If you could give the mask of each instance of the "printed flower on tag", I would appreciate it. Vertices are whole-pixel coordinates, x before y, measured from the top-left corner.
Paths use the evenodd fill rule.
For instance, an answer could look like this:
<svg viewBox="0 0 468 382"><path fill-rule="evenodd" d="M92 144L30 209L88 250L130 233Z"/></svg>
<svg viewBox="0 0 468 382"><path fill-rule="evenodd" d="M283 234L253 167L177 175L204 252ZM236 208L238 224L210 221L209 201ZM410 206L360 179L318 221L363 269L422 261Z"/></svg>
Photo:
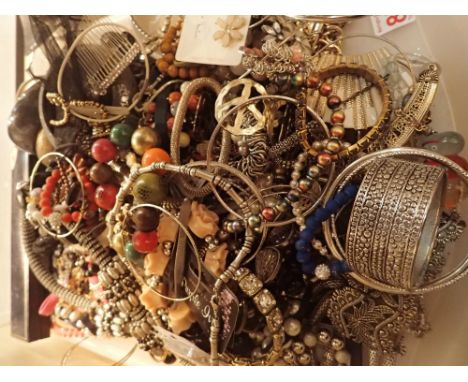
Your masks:
<svg viewBox="0 0 468 382"><path fill-rule="evenodd" d="M215 24L221 28L221 29L215 32L213 35L214 40L220 40L223 47L227 47L231 45L232 42L238 41L243 38L243 34L239 31L245 24L245 19L241 16L234 16L230 15L226 19L218 18Z"/></svg>

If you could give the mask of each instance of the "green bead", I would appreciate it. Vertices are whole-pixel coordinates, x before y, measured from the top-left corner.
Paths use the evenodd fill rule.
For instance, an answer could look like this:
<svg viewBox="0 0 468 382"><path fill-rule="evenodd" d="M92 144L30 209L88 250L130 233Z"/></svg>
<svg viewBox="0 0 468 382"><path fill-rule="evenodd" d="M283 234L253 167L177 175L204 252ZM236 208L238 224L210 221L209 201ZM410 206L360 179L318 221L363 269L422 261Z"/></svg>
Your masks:
<svg viewBox="0 0 468 382"><path fill-rule="evenodd" d="M137 178L133 187L133 194L136 199L137 203L147 203L159 205L167 198L167 186L163 178L155 174L151 173L147 173L141 175Z"/></svg>
<svg viewBox="0 0 468 382"><path fill-rule="evenodd" d="M133 127L125 123L118 123L112 127L110 134L110 140L116 145L121 148L129 148L131 143L131 138L134 131Z"/></svg>
<svg viewBox="0 0 468 382"><path fill-rule="evenodd" d="M143 266L144 262L144 257L145 255L135 250L133 245L131 242L127 242L125 245L124 249L126 258L136 264L139 265Z"/></svg>

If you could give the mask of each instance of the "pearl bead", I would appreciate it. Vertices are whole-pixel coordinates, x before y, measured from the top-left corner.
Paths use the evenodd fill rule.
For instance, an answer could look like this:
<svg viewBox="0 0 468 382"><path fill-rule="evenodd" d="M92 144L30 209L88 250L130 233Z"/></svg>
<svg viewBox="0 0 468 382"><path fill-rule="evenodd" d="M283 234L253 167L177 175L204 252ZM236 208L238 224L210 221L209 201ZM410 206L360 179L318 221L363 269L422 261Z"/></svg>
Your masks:
<svg viewBox="0 0 468 382"><path fill-rule="evenodd" d="M313 165L309 167L307 175L312 178L316 178L320 175L320 171L321 172L319 167L315 165Z"/></svg>
<svg viewBox="0 0 468 382"><path fill-rule="evenodd" d="M301 342L294 342L292 345L292 349L295 354L300 355L304 353L305 351L305 345Z"/></svg>
<svg viewBox="0 0 468 382"><path fill-rule="evenodd" d="M186 133L181 131L179 139L179 144L181 148L185 148L189 146L191 141L190 136Z"/></svg>
<svg viewBox="0 0 468 382"><path fill-rule="evenodd" d="M333 124L343 123L345 119L345 115L343 111L339 110L338 111L334 111L331 115L330 120Z"/></svg>
<svg viewBox="0 0 468 382"><path fill-rule="evenodd" d="M344 347L344 341L338 338L333 338L331 342L331 345L334 350L338 351L343 349Z"/></svg>
<svg viewBox="0 0 468 382"><path fill-rule="evenodd" d="M300 321L294 318L288 318L284 323L284 329L287 335L291 336L292 337L299 335L301 331L302 327Z"/></svg>
<svg viewBox="0 0 468 382"><path fill-rule="evenodd" d="M319 334L318 338L320 342L324 344L328 344L330 342L331 338L330 333L327 331L323 330L319 332Z"/></svg>
<svg viewBox="0 0 468 382"><path fill-rule="evenodd" d="M299 87L303 85L305 80L304 75L303 73L297 73L299 74L295 74L291 79L291 82L293 86Z"/></svg>
<svg viewBox="0 0 468 382"><path fill-rule="evenodd" d="M250 215L248 219L248 225L252 228L256 228L260 226L261 224L261 220L259 216L257 215Z"/></svg>
<svg viewBox="0 0 468 382"><path fill-rule="evenodd" d="M331 84L325 82L319 87L319 91L320 95L324 96L328 96L332 93L333 89Z"/></svg>
<svg viewBox="0 0 468 382"><path fill-rule="evenodd" d="M296 218L296 224L300 226L303 226L305 224L305 220L304 217L300 216Z"/></svg>
<svg viewBox="0 0 468 382"><path fill-rule="evenodd" d="M312 74L308 76L307 81L307 86L310 88L315 89L319 86L320 82L320 77L316 74Z"/></svg>
<svg viewBox="0 0 468 382"><path fill-rule="evenodd" d="M322 142L318 141L314 141L312 144L312 148L317 151L321 151L323 148Z"/></svg>
<svg viewBox="0 0 468 382"><path fill-rule="evenodd" d="M298 181L296 180L291 180L289 184L291 188L295 189L296 188L298 187Z"/></svg>
<svg viewBox="0 0 468 382"><path fill-rule="evenodd" d="M329 96L327 100L327 106L332 109L334 109L338 108L341 104L341 98L335 95L331 95L333 96Z"/></svg>
<svg viewBox="0 0 468 382"><path fill-rule="evenodd" d="M271 221L273 220L275 216L274 209L270 207L267 207L262 210L262 214L263 218L267 221Z"/></svg>
<svg viewBox="0 0 468 382"><path fill-rule="evenodd" d="M155 130L149 127L140 127L134 131L131 137L131 145L136 154L142 155L149 149L153 147L161 145L161 137L157 134Z"/></svg>
<svg viewBox="0 0 468 382"><path fill-rule="evenodd" d="M339 363L345 365L349 365L351 362L351 356L349 352L345 350L340 350L335 353L335 360Z"/></svg>
<svg viewBox="0 0 468 382"><path fill-rule="evenodd" d="M177 101L173 103L170 106L170 112L172 115L173 116L177 115L176 114L179 103L179 101Z"/></svg>
<svg viewBox="0 0 468 382"><path fill-rule="evenodd" d="M39 198L42 191L42 189L38 187L35 188L31 191L30 196L33 198Z"/></svg>
<svg viewBox="0 0 468 382"><path fill-rule="evenodd" d="M303 162L305 162L306 161L308 156L307 153L302 152L302 154L301 152L298 156L298 161Z"/></svg>
<svg viewBox="0 0 468 382"><path fill-rule="evenodd" d="M55 148L50 142L47 137L47 136L46 132L42 129L41 129L38 134L36 138L35 147L36 154L39 158L46 154L55 150ZM48 165L51 161L53 157L48 157L50 158L47 158L43 161L44 165Z"/></svg>
<svg viewBox="0 0 468 382"><path fill-rule="evenodd" d="M298 182L298 186L301 191L305 192L309 190L311 188L312 184L312 183L309 179L303 178Z"/></svg>
<svg viewBox="0 0 468 382"><path fill-rule="evenodd" d="M289 206L287 202L283 200L277 203L276 208L279 212L286 212L288 210Z"/></svg>
<svg viewBox="0 0 468 382"><path fill-rule="evenodd" d="M311 348L316 346L317 342L317 338L316 335L310 332L309 332L304 335L303 341L306 346Z"/></svg>
<svg viewBox="0 0 468 382"><path fill-rule="evenodd" d="M344 137L345 133L345 131L344 127L339 125L336 125L331 128L330 133L332 137L340 139Z"/></svg>
<svg viewBox="0 0 468 382"><path fill-rule="evenodd" d="M292 300L289 304L287 309L288 315L294 315L298 313L301 307L301 305L300 301L296 300Z"/></svg>
<svg viewBox="0 0 468 382"><path fill-rule="evenodd" d="M293 167L296 172L300 172L304 167L304 164L300 162L295 162Z"/></svg>
<svg viewBox="0 0 468 382"><path fill-rule="evenodd" d="M310 354L306 353L299 355L298 360L299 364L303 366L306 366L311 364L312 359Z"/></svg>
<svg viewBox="0 0 468 382"><path fill-rule="evenodd" d="M330 154L323 152L321 152L317 157L317 163L320 165L325 167L331 164L332 160Z"/></svg>
<svg viewBox="0 0 468 382"><path fill-rule="evenodd" d="M335 139L330 139L326 146L327 150L333 153L338 153L341 149L341 145L339 141Z"/></svg>

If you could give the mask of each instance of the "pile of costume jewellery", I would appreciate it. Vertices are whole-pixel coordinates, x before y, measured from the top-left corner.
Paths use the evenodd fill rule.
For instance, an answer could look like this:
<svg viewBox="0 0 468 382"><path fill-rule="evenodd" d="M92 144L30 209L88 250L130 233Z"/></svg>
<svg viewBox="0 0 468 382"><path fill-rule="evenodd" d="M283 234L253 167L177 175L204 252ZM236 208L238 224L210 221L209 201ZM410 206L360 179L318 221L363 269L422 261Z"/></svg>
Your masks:
<svg viewBox="0 0 468 382"><path fill-rule="evenodd" d="M23 191L26 200L22 228L23 244L33 272L50 294L41 307L41 314L51 316L52 327L64 334L132 337L159 362L222 365L346 365L362 363L362 352L367 352L370 364L394 364L397 354L404 354L403 335L410 333L421 337L429 328L422 306L422 295L451 284L467 274L468 259L446 270L446 245L459 239L466 225L457 212L468 178L466 161L458 155L464 147L463 137L454 132L438 132L430 124L430 108L439 83L440 68L434 63L401 52L393 44L380 40L380 48L359 54L344 53L343 44L355 37L346 35L346 26L354 17L219 16L210 26L217 28L209 43L220 49L243 56L236 67L178 60L181 37L194 21L189 17L155 17L160 26L149 34L131 17L129 26L102 18L30 17L33 33L50 66L46 76L34 77L21 88L8 132L16 145L38 158Z"/></svg>

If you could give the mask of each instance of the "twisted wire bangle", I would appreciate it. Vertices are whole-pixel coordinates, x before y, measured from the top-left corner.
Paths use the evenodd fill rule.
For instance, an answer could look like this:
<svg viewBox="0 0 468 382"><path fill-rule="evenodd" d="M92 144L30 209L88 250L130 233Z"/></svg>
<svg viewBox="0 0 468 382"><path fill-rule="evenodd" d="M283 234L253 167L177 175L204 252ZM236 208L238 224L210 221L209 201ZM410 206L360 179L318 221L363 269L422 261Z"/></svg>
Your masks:
<svg viewBox="0 0 468 382"><path fill-rule="evenodd" d="M170 152L173 164L181 165L180 152L180 134L182 130L186 112L188 108L188 102L191 96L199 90L203 88L208 88L217 94L221 91L221 86L218 82L210 78L203 77L191 81L180 98L171 133ZM196 187L189 184L185 177L181 177L179 181L181 186L181 190L186 196L191 197L195 192L200 198L211 193L212 189L209 184L207 184L201 187ZM227 162L229 157L230 143L230 135L227 131L223 131L220 156L218 160L223 163Z"/></svg>

